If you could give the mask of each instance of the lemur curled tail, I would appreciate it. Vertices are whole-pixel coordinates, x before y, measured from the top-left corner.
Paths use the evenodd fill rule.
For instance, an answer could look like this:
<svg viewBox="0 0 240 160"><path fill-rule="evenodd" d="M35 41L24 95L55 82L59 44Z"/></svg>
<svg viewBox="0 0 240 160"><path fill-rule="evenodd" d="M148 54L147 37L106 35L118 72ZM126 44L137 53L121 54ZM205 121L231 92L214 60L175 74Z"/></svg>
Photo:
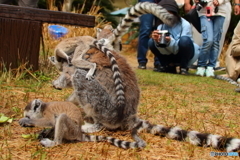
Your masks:
<svg viewBox="0 0 240 160"><path fill-rule="evenodd" d="M51 147L62 144L63 139L68 141L89 142L87 141L95 142L106 141L117 147L126 149L131 148L141 148L145 147L145 144L138 142L132 142L124 141L111 137L99 136L93 135L89 135L82 133L81 129L81 125L83 122L81 112L77 106L70 102L58 102L60 101L46 103L38 99L35 99L26 106L24 112L24 117L19 120L19 124L23 127L52 127L47 134L43 132L40 135L41 139L40 143L46 147ZM53 137L53 140L48 139L49 137ZM51 135L54 134L54 136Z"/></svg>
<svg viewBox="0 0 240 160"><path fill-rule="evenodd" d="M189 140L190 143L194 145L206 147L212 147L215 149L221 150L225 150L228 152L232 152L240 150L240 139L234 138L230 138L218 135L215 135L206 133L202 133L195 131L190 131L182 130L181 128L177 127L168 127L161 125L155 125L151 124L147 121L143 120L140 120L140 122L138 126L133 129L136 130L132 132L141 132L142 130L146 130L147 132L155 135L164 136L168 138L180 141L184 141Z"/></svg>
<svg viewBox="0 0 240 160"><path fill-rule="evenodd" d="M123 83L120 72L119 67L115 58L111 51L108 48L97 41L94 41L93 43L97 49L99 49L101 52L106 54L106 55L109 59L110 60L111 68L113 72L113 78L115 85L116 92L117 98L117 105L119 108L123 108L125 105L125 100L124 87L122 81Z"/></svg>
<svg viewBox="0 0 240 160"><path fill-rule="evenodd" d="M128 12L117 27L113 32L116 38L115 39L112 44L114 47L114 49L119 50L119 44L121 41L121 36L125 34L131 26L135 19L139 18L141 15L146 14L152 14L159 18L162 22L170 26L174 25L177 21L177 19L173 14L169 13L166 9L159 5L155 3L147 2L140 2L130 8Z"/></svg>

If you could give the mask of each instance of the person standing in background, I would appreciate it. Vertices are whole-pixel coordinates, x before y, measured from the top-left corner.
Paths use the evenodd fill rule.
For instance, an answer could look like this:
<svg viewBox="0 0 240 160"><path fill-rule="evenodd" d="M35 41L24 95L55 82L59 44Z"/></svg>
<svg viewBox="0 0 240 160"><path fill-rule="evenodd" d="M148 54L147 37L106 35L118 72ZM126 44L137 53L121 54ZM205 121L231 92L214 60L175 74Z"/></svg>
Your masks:
<svg viewBox="0 0 240 160"><path fill-rule="evenodd" d="M146 69L146 65L148 61L147 57L148 45L148 40L150 39L150 35L151 33L154 29L155 16L151 14L145 14L140 17L140 26L138 42L137 53L137 59L139 64L138 68L141 69ZM160 67L160 63L157 57L155 55L154 57L154 71L157 71L158 67ZM162 0L140 0L137 2L142 2L149 1L147 2L157 3L161 1Z"/></svg>
<svg viewBox="0 0 240 160"><path fill-rule="evenodd" d="M203 42L198 60L198 65L196 75L202 76L206 75L206 77L211 77L215 76L214 73L214 68L216 65L219 53L220 44L220 40L222 35L224 21L227 13L227 8L226 4L227 0L220 0L206 1L202 1L199 3L200 1L198 0L194 0L195 4L201 4L199 5L203 6L198 9L198 13L200 18L201 26L201 31Z"/></svg>

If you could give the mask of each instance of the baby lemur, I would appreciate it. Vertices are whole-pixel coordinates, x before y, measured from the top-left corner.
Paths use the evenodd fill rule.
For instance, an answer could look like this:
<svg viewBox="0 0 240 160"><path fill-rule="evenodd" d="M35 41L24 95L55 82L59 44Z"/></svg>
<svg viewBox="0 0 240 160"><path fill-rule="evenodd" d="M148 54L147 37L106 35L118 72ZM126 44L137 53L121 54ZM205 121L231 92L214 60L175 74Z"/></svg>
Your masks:
<svg viewBox="0 0 240 160"><path fill-rule="evenodd" d="M90 49L90 46L96 39L90 36L79 36L75 37L72 37L64 39L56 46L54 52L54 56L50 57L49 58L50 62L56 66L56 68L62 71L62 63L66 61L67 61L69 65L73 65L77 67L82 68L89 69L89 71L86 77L88 80L92 79L96 68L96 64L82 59L82 54L83 54L88 50ZM109 49L113 50L113 46L109 43L109 40L113 41L112 36L113 38L113 33L112 31L113 29L111 25L107 25L102 29L97 28L97 39L99 43L106 45Z"/></svg>
<svg viewBox="0 0 240 160"><path fill-rule="evenodd" d="M20 119L19 124L23 127L50 127L54 128L54 141L47 138L43 138L40 142L43 146L48 147L52 147L61 144L63 140L70 141L76 141L80 142L89 141L106 141L118 147L126 149L131 148L141 148L143 147L140 143L136 142L132 142L124 141L111 137L99 136L83 134L81 130L81 126L83 122L80 109L75 105L73 103L64 101L62 102L57 101L55 102L48 102L46 103L38 99L35 99L29 103L25 108L24 113L24 118Z"/></svg>

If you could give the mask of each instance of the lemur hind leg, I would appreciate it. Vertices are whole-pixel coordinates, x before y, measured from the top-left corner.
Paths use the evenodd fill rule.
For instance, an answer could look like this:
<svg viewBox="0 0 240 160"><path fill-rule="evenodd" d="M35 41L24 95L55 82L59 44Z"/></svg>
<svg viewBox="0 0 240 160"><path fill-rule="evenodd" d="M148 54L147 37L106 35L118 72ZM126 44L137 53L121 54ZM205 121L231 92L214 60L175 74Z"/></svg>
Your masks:
<svg viewBox="0 0 240 160"><path fill-rule="evenodd" d="M47 138L42 139L40 142L43 146L48 147L52 147L58 145L59 145L62 143L63 139L68 140L76 140L81 141L82 135L81 128L82 127L78 125L68 117L67 116L66 114L60 114L56 119L55 131L54 135L54 139L53 141Z"/></svg>

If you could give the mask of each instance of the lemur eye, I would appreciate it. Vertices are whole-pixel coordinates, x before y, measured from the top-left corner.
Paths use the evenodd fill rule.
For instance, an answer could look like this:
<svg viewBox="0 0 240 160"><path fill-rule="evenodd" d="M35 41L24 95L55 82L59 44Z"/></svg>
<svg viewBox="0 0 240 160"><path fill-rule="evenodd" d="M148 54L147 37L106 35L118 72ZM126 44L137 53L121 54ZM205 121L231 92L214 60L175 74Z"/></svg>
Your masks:
<svg viewBox="0 0 240 160"><path fill-rule="evenodd" d="M24 116L29 119L31 118L28 116Z"/></svg>

